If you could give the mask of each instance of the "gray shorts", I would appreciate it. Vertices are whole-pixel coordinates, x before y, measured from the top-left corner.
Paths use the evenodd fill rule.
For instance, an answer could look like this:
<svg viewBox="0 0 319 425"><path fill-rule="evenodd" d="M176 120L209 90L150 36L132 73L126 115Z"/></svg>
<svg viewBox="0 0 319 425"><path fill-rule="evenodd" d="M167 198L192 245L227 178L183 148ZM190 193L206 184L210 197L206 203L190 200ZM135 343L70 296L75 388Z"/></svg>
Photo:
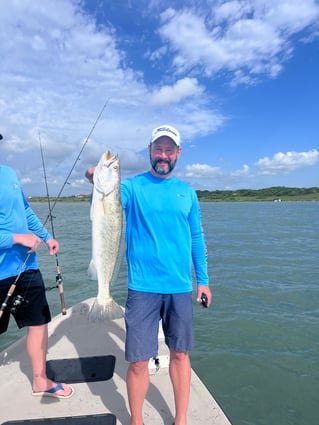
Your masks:
<svg viewBox="0 0 319 425"><path fill-rule="evenodd" d="M0 320L0 334L5 332L7 330L10 318L10 314L12 313L19 328L22 328L26 326L36 326L45 324L51 321L51 316L45 293L45 288L42 276L39 270L29 270L22 273L21 274L16 284L16 287L8 305L5 309ZM0 301L1 305L5 301L9 288L15 281L16 277L11 277L0 281ZM22 296L23 300L16 307L13 305L15 300L19 300L16 296Z"/></svg>
<svg viewBox="0 0 319 425"><path fill-rule="evenodd" d="M187 352L193 349L194 345L193 324L193 315L192 292L173 294L159 294L129 290L125 313L126 332L125 359L130 362L144 361L156 356L158 353L158 339L159 323L161 319L166 344L171 349L178 352Z"/></svg>

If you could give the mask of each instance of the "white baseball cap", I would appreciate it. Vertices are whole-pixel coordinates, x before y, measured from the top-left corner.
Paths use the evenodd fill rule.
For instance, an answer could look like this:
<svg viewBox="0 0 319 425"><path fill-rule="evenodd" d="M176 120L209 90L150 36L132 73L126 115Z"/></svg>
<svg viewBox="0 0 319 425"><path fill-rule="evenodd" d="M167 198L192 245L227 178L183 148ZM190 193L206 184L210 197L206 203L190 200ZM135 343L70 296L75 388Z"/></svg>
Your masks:
<svg viewBox="0 0 319 425"><path fill-rule="evenodd" d="M179 147L181 144L181 140L179 132L173 127L169 125L164 125L157 127L152 131L151 142L149 143L152 143L159 139L159 138L164 136L168 137Z"/></svg>

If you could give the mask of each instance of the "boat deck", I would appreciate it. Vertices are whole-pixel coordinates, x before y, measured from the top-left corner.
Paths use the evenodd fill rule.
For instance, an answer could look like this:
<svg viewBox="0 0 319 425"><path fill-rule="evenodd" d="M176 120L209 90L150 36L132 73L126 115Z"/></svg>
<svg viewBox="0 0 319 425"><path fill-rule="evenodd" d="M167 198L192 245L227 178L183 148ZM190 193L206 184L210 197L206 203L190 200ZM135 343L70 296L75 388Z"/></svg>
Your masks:
<svg viewBox="0 0 319 425"><path fill-rule="evenodd" d="M50 397L34 397L31 393L31 366L25 350L25 338L21 339L5 350L0 353L0 368L1 384L0 389L1 411L1 424L9 421L45 418L65 417L111 413L117 417L117 425L130 425L130 420L125 381L127 366L124 356L125 327L123 319L93 323L88 320L88 312L95 298L93 298L69 308L66 315L55 316L49 326L49 346L47 360L110 355L115 356L116 360L114 373L112 378L107 381L72 383L75 393L70 399L62 400ZM174 408L174 399L168 372L168 352L161 336L159 352L160 367L157 371L154 363L150 363L150 386L144 406L144 425L169 425L173 424ZM230 425L229 421L215 400L194 372L192 371L191 397L189 409L189 425Z"/></svg>

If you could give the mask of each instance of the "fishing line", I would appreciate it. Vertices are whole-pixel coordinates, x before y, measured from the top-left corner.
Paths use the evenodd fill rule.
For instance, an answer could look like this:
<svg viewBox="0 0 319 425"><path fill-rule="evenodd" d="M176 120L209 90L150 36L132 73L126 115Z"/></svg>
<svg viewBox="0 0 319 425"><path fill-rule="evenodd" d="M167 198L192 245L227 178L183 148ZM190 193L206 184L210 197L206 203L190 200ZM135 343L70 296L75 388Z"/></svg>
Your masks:
<svg viewBox="0 0 319 425"><path fill-rule="evenodd" d="M54 216L51 214L66 185L77 163L80 159L81 155L93 132L101 116L109 101L109 98L107 98L91 129L82 146L79 153L76 158L61 188L53 204L51 204L48 187L47 177L41 138L39 132L39 142L41 154L42 164L44 176L46 191L46 195L48 203L49 214L43 224L43 228L49 219L50 221L52 233L53 238L55 239L55 234L53 222ZM64 297L63 282L58 256L59 255L55 254L56 264L56 286L59 290L60 297L61 303L61 310L63 315L66 315L66 310ZM55 287L48 287L47 290L53 289Z"/></svg>
<svg viewBox="0 0 319 425"><path fill-rule="evenodd" d="M89 139L93 132L101 116L109 101L108 97L102 108L93 125L85 141L82 146L82 147L73 164L56 198L51 208L51 212L53 210L63 191L65 186L68 182L71 175L77 163L80 159L80 157L85 147L89 140ZM45 225L50 217L50 213L44 222L44 226Z"/></svg>
<svg viewBox="0 0 319 425"><path fill-rule="evenodd" d="M39 142L41 154L42 164L45 184L46 190L46 194L48 203L49 215L51 227L52 236L55 240L55 234L53 222L53 218L51 205L48 187L46 169L41 139L39 132ZM59 290L61 305L61 311L64 316L66 314L66 310L64 297L63 282L59 261L57 253L55 254L56 264L56 284L55 288L58 288ZM49 288L45 288L49 290L54 288Z"/></svg>
<svg viewBox="0 0 319 425"><path fill-rule="evenodd" d="M49 213L42 226L43 229L49 218L51 222L52 232L53 239L54 237L53 217L52 212L59 198L60 198L64 188L68 181L76 165L79 160L81 155L101 116L109 101L109 98L107 98L90 131L81 149L72 166L70 171L65 180L52 206L51 205L46 180L47 196L49 207ZM30 252L26 258L20 269L19 273L16 278L14 282L9 289L6 297L0 308L0 320L6 307L8 303L11 299L15 290L17 283L25 267L30 256ZM57 283L60 291L62 290L62 294L60 293L62 314L66 314L64 299L62 279L57 255L56 254L57 272ZM40 143L42 160L44 165L44 163L41 141ZM2 134L0 134L0 140L4 139L3 138ZM43 167L45 176L46 176L45 167ZM40 133L39 138L40 140Z"/></svg>

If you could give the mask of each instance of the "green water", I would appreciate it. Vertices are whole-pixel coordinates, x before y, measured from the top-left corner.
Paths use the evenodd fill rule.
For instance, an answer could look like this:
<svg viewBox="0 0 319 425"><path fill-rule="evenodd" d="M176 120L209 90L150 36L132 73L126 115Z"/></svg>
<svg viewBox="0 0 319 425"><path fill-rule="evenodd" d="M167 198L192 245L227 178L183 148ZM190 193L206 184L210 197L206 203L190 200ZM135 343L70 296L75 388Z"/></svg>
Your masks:
<svg viewBox="0 0 319 425"><path fill-rule="evenodd" d="M319 202L266 203L202 203L203 222L209 253L209 274L214 298L212 307L206 311L194 304L194 313L196 348L191 354L193 367L217 400L234 425L316 425L319 421L317 410L319 403L318 333L319 325L319 264ZM54 212L55 234L62 247L58 257L63 277L66 303L69 306L97 294L97 283L87 279L87 269L90 258L91 239L89 213L89 205L85 203L63 204L56 204ZM40 265L47 285L55 285L55 259L49 257L44 246L39 252ZM126 299L126 267L124 261L117 282L112 288L112 294L119 303L124 304ZM0 351L23 334L11 323L9 331L0 337ZM47 295L53 314L60 314L60 302L57 290L51 290ZM47 218L47 205L39 203L31 205L41 218Z"/></svg>

